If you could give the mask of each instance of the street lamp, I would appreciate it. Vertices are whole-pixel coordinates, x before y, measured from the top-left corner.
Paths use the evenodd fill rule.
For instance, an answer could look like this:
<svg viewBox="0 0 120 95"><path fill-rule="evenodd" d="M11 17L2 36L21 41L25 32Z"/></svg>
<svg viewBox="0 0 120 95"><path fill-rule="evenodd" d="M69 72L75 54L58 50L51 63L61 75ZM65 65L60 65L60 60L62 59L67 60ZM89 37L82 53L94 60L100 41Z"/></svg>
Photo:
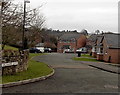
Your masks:
<svg viewBox="0 0 120 95"><path fill-rule="evenodd" d="M24 40L25 28L25 23L26 11L26 3L30 3L30 1L26 0L24 0L24 10L23 23L23 29L22 42L22 47L23 51L25 47L24 44L24 42L25 38Z"/></svg>

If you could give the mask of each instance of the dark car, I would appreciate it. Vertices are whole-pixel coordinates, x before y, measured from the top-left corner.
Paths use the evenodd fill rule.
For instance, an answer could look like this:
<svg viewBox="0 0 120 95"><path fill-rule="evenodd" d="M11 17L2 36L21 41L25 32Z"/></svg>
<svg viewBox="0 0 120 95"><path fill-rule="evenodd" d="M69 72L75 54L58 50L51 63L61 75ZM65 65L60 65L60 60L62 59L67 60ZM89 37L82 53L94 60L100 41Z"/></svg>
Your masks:
<svg viewBox="0 0 120 95"><path fill-rule="evenodd" d="M48 52L51 53L52 52L51 48L46 48L45 47L44 52Z"/></svg>
<svg viewBox="0 0 120 95"><path fill-rule="evenodd" d="M29 51L31 53L40 53L42 52L38 49L34 48L30 48Z"/></svg>

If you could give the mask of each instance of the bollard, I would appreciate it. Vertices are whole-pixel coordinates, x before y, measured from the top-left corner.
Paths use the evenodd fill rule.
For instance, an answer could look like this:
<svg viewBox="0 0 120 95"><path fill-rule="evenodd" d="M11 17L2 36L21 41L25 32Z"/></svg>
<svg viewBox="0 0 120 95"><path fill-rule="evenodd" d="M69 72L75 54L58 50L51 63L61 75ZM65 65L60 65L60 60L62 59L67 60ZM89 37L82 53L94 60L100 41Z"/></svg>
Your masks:
<svg viewBox="0 0 120 95"><path fill-rule="evenodd" d="M78 57L81 57L81 52L78 52Z"/></svg>

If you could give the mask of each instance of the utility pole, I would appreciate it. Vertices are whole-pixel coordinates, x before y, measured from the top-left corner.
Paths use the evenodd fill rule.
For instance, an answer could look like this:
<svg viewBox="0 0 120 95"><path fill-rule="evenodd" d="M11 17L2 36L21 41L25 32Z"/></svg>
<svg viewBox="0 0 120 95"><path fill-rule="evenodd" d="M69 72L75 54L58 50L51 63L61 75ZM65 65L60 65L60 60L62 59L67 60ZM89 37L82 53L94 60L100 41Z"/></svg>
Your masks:
<svg viewBox="0 0 120 95"><path fill-rule="evenodd" d="M24 0L24 9L23 22L23 29L22 42L22 50L26 49L25 48L25 44L24 46L25 42L25 23L26 11L26 3L30 3L30 1Z"/></svg>
<svg viewBox="0 0 120 95"><path fill-rule="evenodd" d="M1 9L0 14L0 43L2 46L2 16L3 6L3 2L1 0L0 5L0 11ZM1 47L0 46L0 48L1 48Z"/></svg>
<svg viewBox="0 0 120 95"><path fill-rule="evenodd" d="M118 3L118 33L120 33L120 0Z"/></svg>
<svg viewBox="0 0 120 95"><path fill-rule="evenodd" d="M2 40L2 33L3 21L3 9L5 2L6 1L2 0L0 3L0 11L1 9L0 14L0 45L1 43L0 49L3 49Z"/></svg>

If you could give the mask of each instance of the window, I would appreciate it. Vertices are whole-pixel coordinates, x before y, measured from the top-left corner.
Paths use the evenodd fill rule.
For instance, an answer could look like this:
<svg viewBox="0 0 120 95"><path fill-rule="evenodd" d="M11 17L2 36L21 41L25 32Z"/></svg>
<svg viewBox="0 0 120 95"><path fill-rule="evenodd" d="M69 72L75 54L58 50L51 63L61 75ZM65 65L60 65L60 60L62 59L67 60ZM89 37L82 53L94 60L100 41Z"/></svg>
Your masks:
<svg viewBox="0 0 120 95"><path fill-rule="evenodd" d="M102 54L103 52L103 47L99 47L97 51L97 54Z"/></svg>
<svg viewBox="0 0 120 95"><path fill-rule="evenodd" d="M92 50L92 52L95 52L95 47L93 47Z"/></svg>
<svg viewBox="0 0 120 95"><path fill-rule="evenodd" d="M100 53L103 53L103 48L100 48Z"/></svg>
<svg viewBox="0 0 120 95"><path fill-rule="evenodd" d="M97 49L95 46L95 51L96 53Z"/></svg>

